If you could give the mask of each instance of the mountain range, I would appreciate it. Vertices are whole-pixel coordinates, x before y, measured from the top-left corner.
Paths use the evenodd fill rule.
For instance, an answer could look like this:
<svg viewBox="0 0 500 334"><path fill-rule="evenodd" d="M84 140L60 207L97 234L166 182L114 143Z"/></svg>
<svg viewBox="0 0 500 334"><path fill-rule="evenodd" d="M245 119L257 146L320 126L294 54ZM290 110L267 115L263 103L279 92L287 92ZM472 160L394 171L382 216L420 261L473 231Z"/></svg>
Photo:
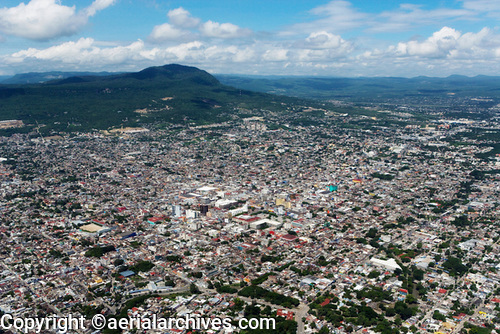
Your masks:
<svg viewBox="0 0 500 334"><path fill-rule="evenodd" d="M451 94L461 96L469 96L486 95L500 98L500 77L479 75L474 77L454 75L445 78L420 76L412 78L392 77L361 77L357 78L323 77L273 76L266 76L224 75L214 75L222 84L251 91L321 100L339 98L360 101L372 101L390 98L430 94ZM53 82L74 77L117 77L131 75L131 73L89 72L53 72L36 72L17 74L13 76L0 76L0 84L13 84L17 85Z"/></svg>
<svg viewBox="0 0 500 334"><path fill-rule="evenodd" d="M62 79L75 76L106 76L113 75L119 73L105 72L70 72L52 71L50 72L35 72L23 73L17 74L13 76L0 76L0 84L31 84L42 83L55 80Z"/></svg>
<svg viewBox="0 0 500 334"><path fill-rule="evenodd" d="M255 116L259 111L263 115L275 112L297 110L292 105L305 105L312 106L315 102L323 108L322 100L335 100L376 103L399 100L406 104L419 105L423 100L446 106L460 103L459 97L482 97L481 102L488 108L500 102L500 77L479 76L475 77L455 76L444 78L419 77L413 78L334 78L312 77L276 77L220 75L215 77L204 71L194 67L172 64L147 68L141 71L129 73L87 72L53 72L20 74L9 78L0 85L0 120L18 120L24 123L24 127L5 130L0 125L0 134L31 131L35 128L44 133L100 130L123 126L134 127L147 125L161 127L167 124L204 124L226 121L241 117Z"/></svg>
<svg viewBox="0 0 500 334"><path fill-rule="evenodd" d="M279 94L304 98L321 99L321 100L336 99L348 100L358 102L381 102L387 99L421 96L430 95L434 97L439 96L451 96L462 97L487 96L500 98L500 77L486 76L469 77L457 75L453 75L445 78L420 76L412 78L388 77L335 78L319 77L279 77L271 76L267 77L257 76L221 75L217 76L221 83L243 89L274 94Z"/></svg>

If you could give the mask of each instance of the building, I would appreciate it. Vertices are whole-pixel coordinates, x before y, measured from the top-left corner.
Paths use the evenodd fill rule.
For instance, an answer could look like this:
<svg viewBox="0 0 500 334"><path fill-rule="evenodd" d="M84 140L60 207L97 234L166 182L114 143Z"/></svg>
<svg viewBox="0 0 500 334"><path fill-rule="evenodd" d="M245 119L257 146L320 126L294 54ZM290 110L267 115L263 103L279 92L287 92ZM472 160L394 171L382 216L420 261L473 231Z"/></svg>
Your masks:
<svg viewBox="0 0 500 334"><path fill-rule="evenodd" d="M371 258L370 261L373 265L390 271L394 271L397 269L401 270L401 268L393 258L392 258L388 260L383 260L375 258Z"/></svg>

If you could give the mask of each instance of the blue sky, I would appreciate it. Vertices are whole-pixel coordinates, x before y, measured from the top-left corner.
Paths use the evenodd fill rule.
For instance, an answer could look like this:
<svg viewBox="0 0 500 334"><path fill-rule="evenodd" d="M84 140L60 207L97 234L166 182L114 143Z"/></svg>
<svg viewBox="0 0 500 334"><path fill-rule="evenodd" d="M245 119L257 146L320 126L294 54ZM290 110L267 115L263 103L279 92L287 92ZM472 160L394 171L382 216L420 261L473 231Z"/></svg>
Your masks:
<svg viewBox="0 0 500 334"><path fill-rule="evenodd" d="M347 0L320 1L278 0L36 0L27 1L2 0L0 4L0 75L37 71L136 71L146 67L174 63L196 66L212 73L271 75L310 75L351 77L364 76L447 76L452 74L475 75L500 75L500 0L395 1Z"/></svg>

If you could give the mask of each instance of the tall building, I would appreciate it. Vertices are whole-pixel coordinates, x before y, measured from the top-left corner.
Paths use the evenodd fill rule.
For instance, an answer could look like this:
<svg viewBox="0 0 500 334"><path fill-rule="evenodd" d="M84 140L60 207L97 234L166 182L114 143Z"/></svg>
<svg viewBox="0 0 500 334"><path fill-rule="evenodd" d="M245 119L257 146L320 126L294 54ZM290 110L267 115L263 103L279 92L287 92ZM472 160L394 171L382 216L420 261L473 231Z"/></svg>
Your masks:
<svg viewBox="0 0 500 334"><path fill-rule="evenodd" d="M173 216L178 217L180 217L182 214L182 209L180 205L174 205L173 204L172 209Z"/></svg>
<svg viewBox="0 0 500 334"><path fill-rule="evenodd" d="M200 213L199 211L195 211L195 210L188 209L187 211L186 209L186 218L198 218Z"/></svg>
<svg viewBox="0 0 500 334"><path fill-rule="evenodd" d="M200 205L200 211L202 216L206 216L206 215L208 212L208 205Z"/></svg>

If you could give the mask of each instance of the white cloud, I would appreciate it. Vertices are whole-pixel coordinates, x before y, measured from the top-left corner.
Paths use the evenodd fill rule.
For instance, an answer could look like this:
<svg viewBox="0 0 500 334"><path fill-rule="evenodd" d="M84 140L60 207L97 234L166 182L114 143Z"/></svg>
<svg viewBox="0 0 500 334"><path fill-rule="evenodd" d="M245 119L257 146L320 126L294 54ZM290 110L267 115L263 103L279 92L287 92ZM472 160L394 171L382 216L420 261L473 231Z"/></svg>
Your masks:
<svg viewBox="0 0 500 334"><path fill-rule="evenodd" d="M403 31L425 25L431 25L445 20L464 19L469 20L473 18L473 12L467 9L462 9L440 8L429 10L422 9L422 5L403 4L397 9L383 12L374 17L373 22L369 30L372 32L388 32Z"/></svg>
<svg viewBox="0 0 500 334"><path fill-rule="evenodd" d="M275 62L282 62L288 60L288 52L290 52L286 49L278 48L274 49L268 50L262 55L262 59L266 61Z"/></svg>
<svg viewBox="0 0 500 334"><path fill-rule="evenodd" d="M225 63L229 62L240 63L255 60L255 53L253 49L247 48L241 49L236 46L232 45L226 46L220 46L217 45L208 47L204 51L204 56L207 61Z"/></svg>
<svg viewBox="0 0 500 334"><path fill-rule="evenodd" d="M309 34L319 30L323 30L338 33L358 28L364 26L369 22L370 18L368 14L361 12L354 8L350 2L342 0L336 0L330 2L327 4L314 8L308 12L315 18L309 22L298 23L281 32L281 35L289 36L299 34Z"/></svg>
<svg viewBox="0 0 500 334"><path fill-rule="evenodd" d="M500 46L500 38L492 33L488 28L484 28L477 33L473 33L469 32L464 34L452 28L445 27L434 33L423 42L415 41L401 42L394 46L389 47L388 52L398 56L403 56L427 58L456 58L465 57L470 58L487 57L493 55L492 51L496 47Z"/></svg>
<svg viewBox="0 0 500 334"><path fill-rule="evenodd" d="M412 41L405 43L399 43L396 50L397 55L402 55L430 57L443 57L449 54L450 50L454 49L457 45L461 34L454 29L447 27L443 27L442 29L436 32L424 42Z"/></svg>
<svg viewBox="0 0 500 334"><path fill-rule="evenodd" d="M59 69L64 70L109 70L111 68L139 70L148 66L170 63L181 63L193 65L203 68L216 67L221 71L227 70L231 65L244 63L250 65L256 65L263 53L258 47L208 44L200 41L194 41L167 47L149 47L141 40L125 45L112 45L108 43L102 43L91 38L80 38L79 40L61 43L44 49L30 48L0 57L0 63L5 67L18 73L35 70L40 71ZM278 61L282 58L275 55L273 59Z"/></svg>
<svg viewBox="0 0 500 334"><path fill-rule="evenodd" d="M449 27L444 27L423 40L412 40L395 44L384 50L375 48L364 52L348 59L353 68L357 65L356 71L366 76L380 75L387 76L414 76L418 75L439 76L447 76L453 74L473 75L484 74L489 75L500 74L500 35L488 28L484 28L478 32L468 32L464 33Z"/></svg>
<svg viewBox="0 0 500 334"><path fill-rule="evenodd" d="M221 38L225 39L230 38L235 38L247 36L251 34L251 30L241 28L231 23L222 23L214 22L209 20L200 26L200 31L205 37Z"/></svg>
<svg viewBox="0 0 500 334"><path fill-rule="evenodd" d="M341 48L347 45L350 45L350 43L343 40L341 36L332 34L325 31L321 31L319 32L314 32L309 35L305 40L303 47L311 49L336 49Z"/></svg>
<svg viewBox="0 0 500 334"><path fill-rule="evenodd" d="M201 52L204 46L200 41L195 41L193 42L185 43L171 47L165 49L164 55L169 56L166 58L170 59L174 58L179 61L183 61L187 59L197 59L202 58L203 54Z"/></svg>
<svg viewBox="0 0 500 334"><path fill-rule="evenodd" d="M148 59L148 50L145 50L143 42L139 40L128 45L102 48L98 44L93 38L81 38L80 40L67 42L44 49L31 48L14 53L8 56L4 56L1 60L7 64L20 66L24 68L31 66L39 67L43 63L46 69L63 68L84 69L89 70L93 68L97 70L106 69L106 66L120 64L124 64Z"/></svg>
<svg viewBox="0 0 500 334"><path fill-rule="evenodd" d="M354 8L350 2L341 0L336 0L322 6L317 7L311 10L310 13L324 18L321 18L318 23L323 23L327 27L333 28L327 30L336 31L342 31L359 27L364 25L369 16L368 14L361 12Z"/></svg>
<svg viewBox="0 0 500 334"><path fill-rule="evenodd" d="M485 12L500 11L500 2L496 0L465 0L461 2L463 2L463 6L464 8L480 12Z"/></svg>
<svg viewBox="0 0 500 334"><path fill-rule="evenodd" d="M87 63L95 61L98 62L101 58L112 64L117 64L121 63L141 61L145 59L148 59L146 55L148 51L144 49L144 42L140 40L128 45L102 49L98 48L94 48L93 52L87 61Z"/></svg>
<svg viewBox="0 0 500 334"><path fill-rule="evenodd" d="M31 48L19 51L6 56L0 57L0 62L10 66L17 66L21 68L31 70L29 66L36 64L38 70L42 69L65 68L79 69L100 70L112 65L121 66L133 64L142 67L146 64L162 64L170 62L184 62L202 64L207 64L218 61L232 63L251 62L255 60L258 55L249 47L241 48L234 45L214 45L208 46L199 40L162 48L157 47L149 48L141 40L122 46L105 46L101 43L91 38L82 38L76 41L65 42L54 46L43 49ZM45 67L38 67L42 62Z"/></svg>
<svg viewBox="0 0 500 334"><path fill-rule="evenodd" d="M355 50L354 46L351 42L344 40L341 36L332 34L325 31L320 31L316 32L313 32L306 38L290 44L287 48L286 53L287 59L300 62L313 62L317 63L322 62L328 63L335 59L337 60L350 54ZM285 50L283 49L274 49L269 52L269 54L265 54L265 59L276 61L279 60L284 62L283 51L279 54L278 50Z"/></svg>
<svg viewBox="0 0 500 334"><path fill-rule="evenodd" d="M315 49L311 46L298 48L293 42L286 45L282 43L255 41L250 44L232 44L225 40L220 40L216 43L196 40L167 47L150 46L140 40L123 45L99 42L91 38L82 38L76 41L61 43L44 49L30 48L0 57L0 72L17 72L57 70L83 70L98 71L102 70L133 71L147 67L172 63L178 63L195 66L208 70L224 73L319 75L354 76L392 75L397 76L468 74L500 74L500 36L487 28L475 33L462 33L454 29L445 27L436 32L423 41L413 41L398 43L388 49L361 50L360 54L354 53L352 44L340 38L316 38L323 36L322 32L312 34L301 42L315 42Z"/></svg>
<svg viewBox="0 0 500 334"><path fill-rule="evenodd" d="M112 5L117 1L115 0L95 0L90 6L85 9L84 8L84 13L88 16L94 16L97 12L107 8L108 7Z"/></svg>
<svg viewBox="0 0 500 334"><path fill-rule="evenodd" d="M31 0L28 4L22 3L15 7L7 8L8 7L0 8L0 31L7 35L11 35L36 40L47 40L62 36L68 36L74 34L87 24L88 18L96 14L96 12L111 6L116 0L95 0L91 5L80 12L76 12L75 6L70 7L61 5L57 0Z"/></svg>
<svg viewBox="0 0 500 334"><path fill-rule="evenodd" d="M197 26L200 22L200 19L191 16L191 15L188 11L181 7L171 10L167 13L169 20L173 25L184 28L193 28Z"/></svg>
<svg viewBox="0 0 500 334"><path fill-rule="evenodd" d="M172 40L177 40L182 38L186 38L189 34L189 32L181 29L179 29L168 23L163 23L165 24L155 26L149 37L153 42L162 42Z"/></svg>
<svg viewBox="0 0 500 334"><path fill-rule="evenodd" d="M40 50L35 48L31 48L17 52L12 54L12 58L22 59L33 58L47 60L53 60L70 62L83 56L93 49L94 40L91 38L82 38L75 42L72 41Z"/></svg>
<svg viewBox="0 0 500 334"><path fill-rule="evenodd" d="M431 9L427 9L422 5L418 5L406 3L401 4L398 8L377 13L364 12L353 6L351 2L343 0L335 0L323 5L316 7L309 11L313 18L308 22L304 22L293 25L281 32L281 35L287 36L291 36L299 34L309 34L313 32L323 30L335 33L343 33L347 31L353 31L361 29L371 33L396 32L406 31L428 25L435 25L436 23L454 20L465 20L472 21L478 19L478 11L485 12L489 10L491 11L496 9L500 10L500 3L496 0L465 0L462 8L454 8L440 7Z"/></svg>
<svg viewBox="0 0 500 334"><path fill-rule="evenodd" d="M484 0L466 1L461 9L446 10L442 8L427 10L422 6L407 4L401 5L394 10L381 13L365 13L358 10L349 1L338 0L310 10L312 21L293 25L281 31L254 33L235 24L200 20L182 7L170 10L167 15L168 21L154 27L145 43L140 40L133 42L97 41L91 38L85 38L44 48L30 48L0 56L0 71L10 71L21 72L59 69L64 70L137 70L149 66L175 62L225 73L302 74L312 74L346 76L367 75L446 75L454 72L463 74L472 73L490 67L491 73L500 74L500 36L496 30L485 28L477 32L462 32L449 26L438 28L424 37L403 38L393 41L378 39L375 33L397 31L397 37L417 23L429 27L446 20L473 19L484 8L494 9L494 2ZM6 9L0 9L0 19L8 16L10 21L0 21L0 35L5 32L9 24L25 27L23 34L40 39L44 36L57 36L81 29L90 16L113 4L115 0L96 0L87 8L77 11L74 7L62 6L58 0L31 0L28 4ZM28 19L16 11L27 15L34 11L44 13L44 9L50 19L45 22L43 15L35 15L36 19L27 24ZM20 21L15 24L11 23L16 18ZM350 31L346 35L339 31Z"/></svg>
<svg viewBox="0 0 500 334"><path fill-rule="evenodd" d="M255 59L257 59L257 55L255 50L251 47L247 47L243 49L237 49L235 53L234 51L233 61L236 63L250 63L255 62Z"/></svg>
<svg viewBox="0 0 500 334"><path fill-rule="evenodd" d="M251 30L243 28L231 23L219 23L210 20L202 23L200 19L192 16L188 11L181 7L168 11L169 22L154 27L149 37L150 41L157 43L168 41L181 39L186 40L194 40L203 37L207 38L228 39L238 38L248 36L252 34Z"/></svg>

